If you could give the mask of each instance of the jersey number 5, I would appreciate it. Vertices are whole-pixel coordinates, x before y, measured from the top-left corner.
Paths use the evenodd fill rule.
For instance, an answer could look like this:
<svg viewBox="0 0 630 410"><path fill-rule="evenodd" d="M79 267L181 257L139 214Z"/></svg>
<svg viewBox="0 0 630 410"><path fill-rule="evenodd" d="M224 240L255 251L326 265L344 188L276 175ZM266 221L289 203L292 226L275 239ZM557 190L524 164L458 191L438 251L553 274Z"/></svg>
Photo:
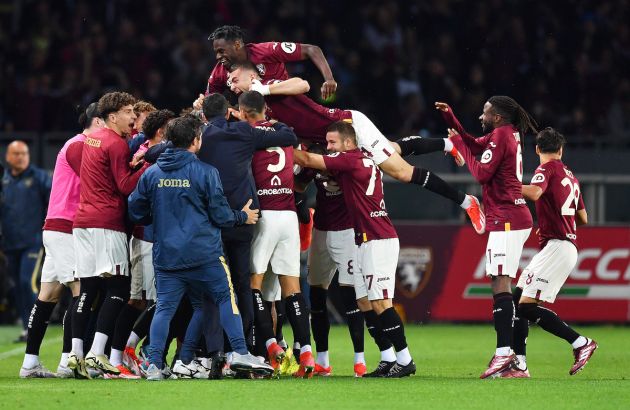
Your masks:
<svg viewBox="0 0 630 410"><path fill-rule="evenodd" d="M561 214L564 216L574 216L577 208L580 194L580 189L579 184L573 184L570 178L566 177L560 182L564 186L569 186L570 190L566 199L561 209Z"/></svg>
<svg viewBox="0 0 630 410"><path fill-rule="evenodd" d="M279 156L278 163L276 164L269 164L267 168L268 171L274 173L280 172L284 169L286 162L286 158L285 153L283 149L278 147L273 147L271 148L267 148L266 151L271 153L276 152Z"/></svg>

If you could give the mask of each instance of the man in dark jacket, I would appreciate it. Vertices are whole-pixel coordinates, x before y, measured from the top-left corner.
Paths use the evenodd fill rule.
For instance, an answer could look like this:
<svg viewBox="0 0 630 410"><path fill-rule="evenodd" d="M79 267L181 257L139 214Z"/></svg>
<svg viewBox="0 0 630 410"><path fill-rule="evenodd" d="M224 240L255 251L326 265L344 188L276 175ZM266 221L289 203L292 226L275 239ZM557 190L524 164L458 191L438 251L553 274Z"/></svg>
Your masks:
<svg viewBox="0 0 630 410"><path fill-rule="evenodd" d="M173 368L174 372L193 377L204 370L193 361L193 352L201 332L203 297L209 294L219 310L221 325L225 331L235 352L231 365L234 371L272 372L272 368L248 353L245 341L241 319L230 279L229 271L222 252L220 228L256 223L259 211L250 209L251 197L240 211L231 209L224 195L217 169L198 160L195 155L201 147L201 121L191 117L183 117L173 120L167 127L167 137L173 144L143 176L129 199L129 215L135 223L153 223L154 231L153 255L158 299L155 315L151 326L149 355L150 363L146 367L149 380L162 379L163 355L170 322L185 291L189 294L194 311L180 355L180 359Z"/></svg>
<svg viewBox="0 0 630 410"><path fill-rule="evenodd" d="M2 247L7 257L9 274L14 283L14 292L16 307L24 329L27 327L30 310L37 295L36 278L42 259L42 228L50 195L51 179L48 173L30 164L29 148L25 142L16 140L8 145L6 159L8 167L2 179L2 199L0 212L2 219L3 239ZM19 340L26 341L26 330Z"/></svg>

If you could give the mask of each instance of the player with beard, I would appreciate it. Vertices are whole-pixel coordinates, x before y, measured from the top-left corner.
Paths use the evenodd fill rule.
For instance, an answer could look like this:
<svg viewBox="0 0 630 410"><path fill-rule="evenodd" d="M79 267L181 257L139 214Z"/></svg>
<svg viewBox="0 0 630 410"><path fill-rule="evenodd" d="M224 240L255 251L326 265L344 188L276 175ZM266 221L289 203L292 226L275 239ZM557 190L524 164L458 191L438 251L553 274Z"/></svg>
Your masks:
<svg viewBox="0 0 630 410"><path fill-rule="evenodd" d="M545 128L536 136L536 152L540 158L540 165L536 170L530 185L522 185L523 195L526 199L535 201L539 227L538 231L540 250L523 271L514 292L514 300L518 302L518 315L523 328L515 326L513 347L518 359L512 363L509 369L501 373L502 378L530 378L526 362L526 342L528 334L528 321L536 323L546 331L565 340L573 346L574 363L569 372L571 376L582 370L598 346L595 341L580 335L558 317L556 313L542 306L542 302L552 303L577 262L577 225L587 224L587 215L577 178L562 162L563 149L565 137L552 128Z"/></svg>
<svg viewBox="0 0 630 410"><path fill-rule="evenodd" d="M536 123L526 111L511 97L503 96L493 96L484 104L483 111L479 118L485 135L479 138L474 137L466 132L447 103L435 102L436 109L440 111L449 126L449 135L455 146L463 156L471 173L482 186L483 198L486 216L486 229L490 232L486 250L486 275L491 278L494 303L493 308L494 324L497 336L496 351L485 372L481 374L481 378L490 377L506 369L515 358L511 348L515 310L511 286L512 281L516 276L523 247L531 231L532 217L522 194L522 179L523 171L521 137L530 130L536 132ZM480 161L476 160L475 155L481 155Z"/></svg>
<svg viewBox="0 0 630 410"><path fill-rule="evenodd" d="M233 66L229 78L232 90L238 93L249 90L255 90L266 96L269 117L278 119L292 126L298 138L312 142L324 143L327 127L337 121L344 121L352 124L357 134L359 148L379 166L385 173L402 182L415 184L453 201L467 212L476 231L481 234L485 231L485 217L477 199L454 188L428 169L411 166L400 155L419 154L440 151L451 154L459 166L465 165L463 159L448 138L421 138L417 136L405 137L392 144L363 113L351 110L332 109L319 105L303 94L309 90L308 82L296 77L286 80L268 79L261 83L262 79L250 63Z"/></svg>
<svg viewBox="0 0 630 410"><path fill-rule="evenodd" d="M382 174L372 159L365 156L358 146L355 130L348 122L339 121L330 125L326 136L328 150L334 153L325 156L301 151L294 151L295 162L301 166L329 172L335 176L344 193L344 199L353 224L355 244L358 246L355 279L355 288L356 296L359 301L367 299L378 317L377 321L385 338L391 341L396 352L394 361L387 364L379 363L379 368L369 376L393 378L405 377L415 374L416 368L407 346L403 324L392 303L394 295L396 266L398 262L399 244L397 234L385 208L382 178Z"/></svg>
<svg viewBox="0 0 630 410"><path fill-rule="evenodd" d="M130 134L136 117L133 110L134 97L125 92L114 92L103 95L98 103L98 110L105 120L105 127L88 136L84 142L80 173L80 200L73 226L73 240L76 258L75 274L80 280L80 294L72 313L72 351L69 356L68 367L74 371L77 378L89 378L85 365L103 371L106 375L117 375L121 372L110 363L104 351L108 340L112 335L118 314L128 300L130 291L128 246L125 222L126 198L133 190L148 164L133 172L129 165L129 150L126 139ZM105 281L106 293L97 320L93 344L88 354L84 356L83 339L91 308L100 287L101 281Z"/></svg>

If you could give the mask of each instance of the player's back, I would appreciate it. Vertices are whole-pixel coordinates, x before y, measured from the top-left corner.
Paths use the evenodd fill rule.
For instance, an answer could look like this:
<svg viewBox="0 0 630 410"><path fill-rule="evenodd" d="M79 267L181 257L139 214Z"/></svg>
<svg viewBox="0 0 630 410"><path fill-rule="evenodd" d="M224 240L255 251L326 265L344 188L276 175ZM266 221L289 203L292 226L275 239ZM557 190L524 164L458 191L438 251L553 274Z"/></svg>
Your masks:
<svg viewBox="0 0 630 410"><path fill-rule="evenodd" d="M259 150L254 153L251 165L256 187L261 210L288 210L295 211L294 191L293 158L293 147L271 147L264 150ZM263 129L269 131L276 131L268 121L261 121L256 124L256 128Z"/></svg>
<svg viewBox="0 0 630 410"><path fill-rule="evenodd" d="M382 173L374 161L364 156L358 148L350 151L332 154L324 157L327 169L335 175L344 193L347 208L352 218L355 232L355 243L360 244L371 240L397 238L396 232L387 212L385 205L382 178Z"/></svg>
<svg viewBox="0 0 630 410"><path fill-rule="evenodd" d="M299 138L313 142L325 144L327 129L332 123L342 120L352 121L352 114L350 111L333 108L328 108L318 104L305 95L296 95L290 96L276 95L266 97L266 102L268 106L267 115L273 118L285 123L293 128L294 132ZM271 84L277 80L264 81L265 84Z"/></svg>
<svg viewBox="0 0 630 410"><path fill-rule="evenodd" d="M536 210L539 227L539 240L542 248L551 239L569 240L577 246L576 222L575 217L577 210L584 209L584 205L580 189L579 181L561 160L552 160L538 167L531 181L533 185L540 186L544 192L536 203Z"/></svg>
<svg viewBox="0 0 630 410"><path fill-rule="evenodd" d="M533 227L531 214L522 195L522 177L523 173L522 154L520 142L520 135L517 129L511 125L506 125L495 129L486 137L488 141L487 149L483 153L481 157L481 164L488 164L494 161L498 162L495 173L488 181L483 184L483 199L488 231L519 230Z"/></svg>

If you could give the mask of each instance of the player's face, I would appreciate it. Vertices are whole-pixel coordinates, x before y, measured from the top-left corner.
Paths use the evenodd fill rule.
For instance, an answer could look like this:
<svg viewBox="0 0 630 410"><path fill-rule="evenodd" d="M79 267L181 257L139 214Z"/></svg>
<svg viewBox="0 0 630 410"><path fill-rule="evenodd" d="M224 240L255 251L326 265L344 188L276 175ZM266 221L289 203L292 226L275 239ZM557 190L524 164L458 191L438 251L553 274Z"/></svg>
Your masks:
<svg viewBox="0 0 630 410"><path fill-rule="evenodd" d="M251 88L252 81L255 77L254 73L250 70L245 69L241 68L238 68L229 74L228 79L230 83L230 89L237 94L247 91Z"/></svg>
<svg viewBox="0 0 630 410"><path fill-rule="evenodd" d="M136 119L136 115L133 110L133 105L126 105L116 112L111 114L112 122L116 127L119 134L125 136L129 136L134 126L134 123Z"/></svg>
<svg viewBox="0 0 630 410"><path fill-rule="evenodd" d="M341 137L337 131L332 132L328 132L326 136L327 146L327 150L330 152L345 152L346 150L345 144L343 144Z"/></svg>
<svg viewBox="0 0 630 410"><path fill-rule="evenodd" d="M133 128L138 131L140 131L142 130L142 126L148 114L148 112L141 112L137 117L134 123L134 124Z"/></svg>
<svg viewBox="0 0 630 410"><path fill-rule="evenodd" d="M494 110L492 106L489 102L486 102L483 107L483 111L479 119L481 122L483 133L487 133L493 130L497 115Z"/></svg>
<svg viewBox="0 0 630 410"><path fill-rule="evenodd" d="M215 54L217 62L223 65L227 70L233 63L239 63L239 55L238 51L240 50L242 45L239 40L234 41L230 41L223 39L217 39L213 41L213 47Z"/></svg>

